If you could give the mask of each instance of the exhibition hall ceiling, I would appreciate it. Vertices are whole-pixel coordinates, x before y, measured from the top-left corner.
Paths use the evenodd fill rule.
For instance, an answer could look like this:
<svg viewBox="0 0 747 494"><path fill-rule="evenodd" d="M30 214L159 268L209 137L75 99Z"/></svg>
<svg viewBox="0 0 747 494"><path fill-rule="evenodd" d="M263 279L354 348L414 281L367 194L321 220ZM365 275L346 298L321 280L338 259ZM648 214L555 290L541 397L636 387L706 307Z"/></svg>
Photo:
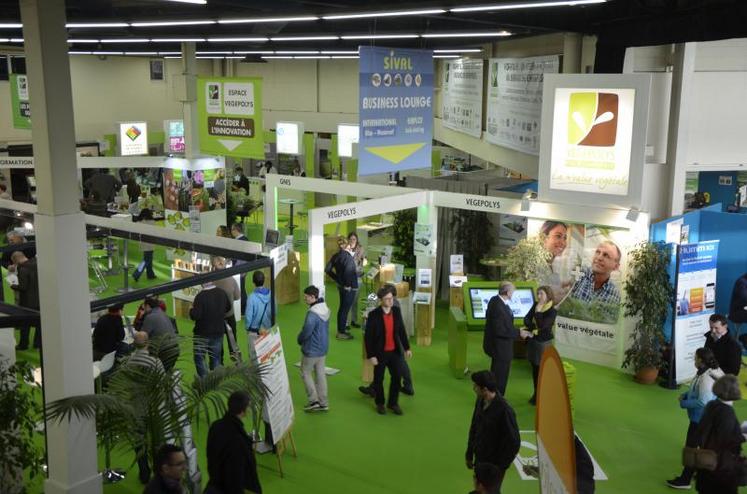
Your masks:
<svg viewBox="0 0 747 494"><path fill-rule="evenodd" d="M478 0L426 0L404 2L359 0L316 1L298 0L206 0L206 5L170 0L67 0L68 28L71 52L106 50L168 54L179 51L181 40L195 40L198 50L218 54L257 55L261 52L302 50L317 51L342 51L354 55L358 45L368 45L434 48L442 50L476 47L503 39L558 32L577 32L589 34L601 34L627 27L672 23L689 18L704 19L718 12L735 14L729 8L747 2L730 0L496 0L489 2ZM0 0L0 43L10 45L23 43L18 0Z"/></svg>

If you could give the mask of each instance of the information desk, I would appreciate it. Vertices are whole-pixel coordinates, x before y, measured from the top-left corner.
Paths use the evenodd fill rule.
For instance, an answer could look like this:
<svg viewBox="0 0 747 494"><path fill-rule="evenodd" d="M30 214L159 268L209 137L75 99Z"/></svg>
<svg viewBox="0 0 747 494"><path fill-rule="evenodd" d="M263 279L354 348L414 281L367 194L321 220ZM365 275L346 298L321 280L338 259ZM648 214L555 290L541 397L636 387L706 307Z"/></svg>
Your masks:
<svg viewBox="0 0 747 494"><path fill-rule="evenodd" d="M475 331L484 330L485 320L488 304L491 298L498 295L500 282L494 281L475 281L463 283L464 303L464 311L468 329ZM524 317L536 302L537 282L512 282L517 287L508 305L512 310L514 317L514 326L519 327L524 325Z"/></svg>

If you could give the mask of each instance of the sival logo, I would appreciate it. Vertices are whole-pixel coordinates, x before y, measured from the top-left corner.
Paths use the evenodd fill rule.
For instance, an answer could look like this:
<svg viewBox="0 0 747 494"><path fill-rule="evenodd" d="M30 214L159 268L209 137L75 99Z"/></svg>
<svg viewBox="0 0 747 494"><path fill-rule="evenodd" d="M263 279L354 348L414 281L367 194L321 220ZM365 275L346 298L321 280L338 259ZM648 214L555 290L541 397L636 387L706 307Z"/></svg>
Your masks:
<svg viewBox="0 0 747 494"><path fill-rule="evenodd" d="M137 127L133 125L124 133L133 141L135 141L142 133Z"/></svg>
<svg viewBox="0 0 747 494"><path fill-rule="evenodd" d="M568 143L574 145L605 147L614 146L616 141L618 114L618 95L613 93L593 92L571 93L569 101L568 124Z"/></svg>
<svg viewBox="0 0 747 494"><path fill-rule="evenodd" d="M395 52L391 51L389 56L384 57L384 70L412 70L412 63L410 57L395 57Z"/></svg>

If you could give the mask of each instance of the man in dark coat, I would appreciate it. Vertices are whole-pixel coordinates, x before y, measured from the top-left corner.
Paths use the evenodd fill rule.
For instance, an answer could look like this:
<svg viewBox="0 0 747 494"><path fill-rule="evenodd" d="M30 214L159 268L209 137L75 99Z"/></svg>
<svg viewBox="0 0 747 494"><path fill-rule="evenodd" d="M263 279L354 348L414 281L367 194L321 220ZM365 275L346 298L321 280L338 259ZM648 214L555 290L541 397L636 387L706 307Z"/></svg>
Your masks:
<svg viewBox="0 0 747 494"><path fill-rule="evenodd" d="M228 410L223 418L216 421L210 427L207 440L207 457L209 480L205 494L244 494L246 490L258 494L262 493L261 487L258 476L252 440L244 428L242 420L246 415L250 400L249 394L242 391L236 391L228 398Z"/></svg>
<svg viewBox="0 0 747 494"><path fill-rule="evenodd" d="M225 314L233 306L224 291L218 288L211 282L203 283L203 288L195 297L189 313L191 319L195 321L194 334L194 358L197 374L203 378L208 372L205 366L205 353L208 352L210 371L221 365L221 357L223 349L223 339L226 327Z"/></svg>
<svg viewBox="0 0 747 494"><path fill-rule="evenodd" d="M466 455L466 462L467 468L472 469L477 463L490 463L499 469L495 487L499 491L506 471L518 453L520 446L520 434L514 411L505 399L498 393L493 375L490 371L484 370L472 374L473 388L477 396L469 433Z"/></svg>
<svg viewBox="0 0 747 494"><path fill-rule="evenodd" d="M182 486L182 482L187 466L187 461L186 456L181 447L171 444L164 444L157 452L154 464L156 472L153 478L146 486L142 494L183 494L186 492Z"/></svg>
<svg viewBox="0 0 747 494"><path fill-rule="evenodd" d="M97 321L92 335L93 345L93 355L94 361L101 360L105 355L118 350L121 346L125 337L124 326L122 316L123 304L116 304L109 307L106 314L102 315Z"/></svg>
<svg viewBox="0 0 747 494"><path fill-rule="evenodd" d="M527 332L516 328L513 323L513 313L508 304L515 289L514 285L510 283L502 283L499 288L499 294L490 299L486 312L486 321L483 342L483 349L486 354L491 357L491 371L494 375L497 388L501 395L504 397L513 357L513 350L514 340L527 337Z"/></svg>
<svg viewBox="0 0 747 494"><path fill-rule="evenodd" d="M346 237L340 236L337 242L339 251L331 257L325 268L325 273L337 284L339 293L340 303L337 313L337 333L336 338L340 340L349 340L354 337L348 332L347 323L347 318L357 294L358 284L357 267L354 259L354 255Z"/></svg>
<svg viewBox="0 0 747 494"><path fill-rule="evenodd" d="M741 360L742 350L741 346L728 329L727 320L723 315L717 314L712 314L709 319L710 331L705 334L706 339L705 348L711 349L719 364L719 367L727 374L738 375L741 368Z"/></svg>
<svg viewBox="0 0 747 494"><path fill-rule="evenodd" d="M18 284L12 285L11 288L19 293L19 297L18 302L20 306L38 311L40 307L38 277L36 258L28 259L23 252L17 251L11 255L12 263L16 266L16 270L18 279ZM30 330L30 326L25 326L20 329L21 340L16 348L20 350L24 350L28 348ZM34 348L41 348L41 324L37 325L33 344Z"/></svg>
<svg viewBox="0 0 747 494"><path fill-rule="evenodd" d="M377 412L382 415L386 413L383 385L385 369L389 368L390 378L389 396L387 407L397 415L402 415L402 411L398 404L401 377L400 370L402 356L409 359L412 355L400 308L394 307L394 297L389 287L382 287L377 292L381 305L369 313L366 324L365 335L365 342L366 356L374 367L374 379L373 384Z"/></svg>

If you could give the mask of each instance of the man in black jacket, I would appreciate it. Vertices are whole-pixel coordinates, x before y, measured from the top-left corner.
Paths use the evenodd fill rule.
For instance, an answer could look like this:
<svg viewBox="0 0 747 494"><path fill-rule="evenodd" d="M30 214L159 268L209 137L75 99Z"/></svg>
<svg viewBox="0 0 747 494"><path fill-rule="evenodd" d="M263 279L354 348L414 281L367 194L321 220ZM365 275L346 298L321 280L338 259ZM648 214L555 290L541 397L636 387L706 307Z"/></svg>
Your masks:
<svg viewBox="0 0 747 494"><path fill-rule="evenodd" d="M183 450L178 446L171 444L165 444L157 451L154 463L156 472L153 478L146 486L143 494L183 494L186 492L182 486L182 480L187 467L187 460Z"/></svg>
<svg viewBox="0 0 747 494"><path fill-rule="evenodd" d="M723 315L717 314L712 314L709 319L710 331L705 334L706 339L705 348L711 349L719 364L719 367L727 374L738 375L741 368L741 360L742 350L741 346L728 330L727 320Z"/></svg>
<svg viewBox="0 0 747 494"><path fill-rule="evenodd" d="M402 415L402 411L398 404L398 397L400 389L400 363L402 356L409 359L412 355L400 309L394 306L394 296L388 287L381 287L377 293L381 305L369 313L366 324L365 339L366 356L374 367L374 379L373 384L377 412L382 415L386 413L383 384L385 368L389 368L390 378L389 396L387 407L397 415Z"/></svg>
<svg viewBox="0 0 747 494"><path fill-rule="evenodd" d="M339 250L328 262L325 268L325 273L337 284L339 293L340 303L337 313L337 333L336 338L340 340L349 340L354 337L347 331L347 317L353 304L354 298L357 294L358 283L357 270L353 252L345 236L340 236L337 242Z"/></svg>
<svg viewBox="0 0 747 494"><path fill-rule="evenodd" d="M252 440L244 428L242 420L246 415L250 400L249 395L243 391L236 391L228 398L228 410L223 418L216 421L210 427L207 440L207 457L209 480L205 494L244 494L246 490L258 494L262 493L257 471L256 462L252 446Z"/></svg>
<svg viewBox="0 0 747 494"><path fill-rule="evenodd" d="M92 335L93 343L93 355L94 361L101 360L105 355L118 350L122 344L125 337L124 326L122 316L123 304L116 304L109 307L106 314L102 315L97 321Z"/></svg>
<svg viewBox="0 0 747 494"><path fill-rule="evenodd" d="M195 321L194 333L195 337L194 348L194 359L198 375L203 378L207 373L204 360L206 349L209 356L211 370L221 365L221 356L223 348L223 336L225 332L226 325L224 317L232 305L224 291L216 287L211 281L203 285L203 289L196 295L190 313L190 318Z"/></svg>
<svg viewBox="0 0 747 494"><path fill-rule="evenodd" d="M502 283L499 288L499 294L490 299L486 312L486 321L483 342L483 349L486 354L491 357L491 371L494 375L497 389L504 397L513 357L513 350L514 340L528 337L527 331L517 329L513 323L513 313L508 304L515 289L514 285L510 283Z"/></svg>
<svg viewBox="0 0 747 494"><path fill-rule="evenodd" d="M20 251L16 251L11 256L11 261L16 267L16 271L18 279L18 283L10 287L19 293L18 302L20 306L38 311L40 307L38 277L36 258L28 259L24 253ZM20 327L20 332L21 340L15 349L19 350L27 350L29 343L30 326ZM41 334L42 329L40 324L37 325L34 337L33 346L37 349L41 348L42 335Z"/></svg>
<svg viewBox="0 0 747 494"><path fill-rule="evenodd" d="M520 434L514 411L505 399L498 393L493 375L490 371L484 370L472 374L473 388L477 396L469 432L466 459L467 468L472 469L475 464L482 463L490 463L499 469L496 488L499 492L506 471L510 466L520 447Z"/></svg>

